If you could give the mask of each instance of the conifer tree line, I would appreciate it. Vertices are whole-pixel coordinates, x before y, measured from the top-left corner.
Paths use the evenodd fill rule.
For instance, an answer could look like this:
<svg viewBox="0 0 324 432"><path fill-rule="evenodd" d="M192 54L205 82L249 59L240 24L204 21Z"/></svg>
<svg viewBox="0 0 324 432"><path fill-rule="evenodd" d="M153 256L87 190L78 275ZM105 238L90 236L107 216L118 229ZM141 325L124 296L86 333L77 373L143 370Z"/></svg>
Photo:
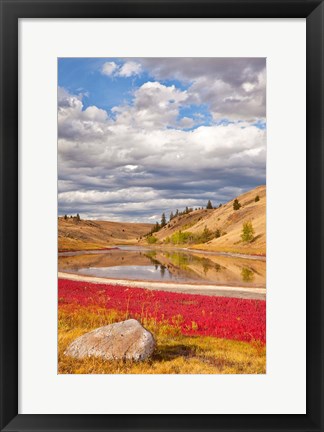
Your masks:
<svg viewBox="0 0 324 432"><path fill-rule="evenodd" d="M76 219L78 222L81 221L81 218L79 214L78 214L75 216L71 215L69 216L68 217L66 213L64 216L64 220L67 220L68 218L72 219Z"/></svg>
<svg viewBox="0 0 324 432"><path fill-rule="evenodd" d="M160 222L156 222L151 231L146 235L150 235L155 233L172 221L176 217L188 214L194 211L201 210L203 210L203 207L197 207L195 208L186 206L184 210L180 212L178 208L174 213L172 210L169 216L169 220L167 223L165 212L162 213L161 220ZM211 200L208 200L207 204L205 208L206 210L216 209L217 207L213 207ZM223 206L220 203L218 207Z"/></svg>

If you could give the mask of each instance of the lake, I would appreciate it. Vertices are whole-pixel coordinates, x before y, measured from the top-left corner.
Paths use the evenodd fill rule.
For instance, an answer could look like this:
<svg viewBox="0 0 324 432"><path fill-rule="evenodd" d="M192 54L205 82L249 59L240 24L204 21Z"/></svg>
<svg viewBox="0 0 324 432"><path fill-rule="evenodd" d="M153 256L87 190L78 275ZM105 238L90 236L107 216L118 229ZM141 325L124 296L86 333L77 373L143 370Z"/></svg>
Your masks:
<svg viewBox="0 0 324 432"><path fill-rule="evenodd" d="M151 248L136 246L116 246L116 249L99 251L65 252L59 253L58 268L60 272L73 273L82 275L116 279L171 282L176 283L209 284L233 286L243 286L265 288L266 282L266 262L264 258L233 255L222 253L170 248L171 249Z"/></svg>

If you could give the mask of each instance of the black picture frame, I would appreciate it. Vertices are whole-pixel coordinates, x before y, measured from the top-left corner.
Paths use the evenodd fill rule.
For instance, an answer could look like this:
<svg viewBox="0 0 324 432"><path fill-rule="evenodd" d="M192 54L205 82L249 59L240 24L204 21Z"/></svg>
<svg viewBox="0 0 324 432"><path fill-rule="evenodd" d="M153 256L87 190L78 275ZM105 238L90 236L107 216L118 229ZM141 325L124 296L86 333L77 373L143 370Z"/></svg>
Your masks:
<svg viewBox="0 0 324 432"><path fill-rule="evenodd" d="M324 90L324 38L324 6L322 1L314 0L177 0L133 0L67 0L63 1L55 0L0 0L1 25L1 115L0 119L1 131L0 155L1 173L0 229L1 325L1 389L0 423L1 431L174 431L197 430L230 431L324 431L323 354L324 343L323 273L323 202L324 122L323 102ZM18 412L18 209L18 18L106 18L306 18L307 42L307 248L307 413L303 415L100 415L23 415Z"/></svg>

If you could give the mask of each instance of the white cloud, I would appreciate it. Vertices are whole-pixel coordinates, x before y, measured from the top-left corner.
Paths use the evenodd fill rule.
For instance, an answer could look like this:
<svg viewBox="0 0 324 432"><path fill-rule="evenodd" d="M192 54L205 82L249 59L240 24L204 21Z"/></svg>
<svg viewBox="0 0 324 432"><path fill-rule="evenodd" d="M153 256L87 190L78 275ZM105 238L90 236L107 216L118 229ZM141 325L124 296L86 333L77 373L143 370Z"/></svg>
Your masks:
<svg viewBox="0 0 324 432"><path fill-rule="evenodd" d="M104 75L111 76L117 76L121 77L128 78L132 76L140 75L142 68L141 64L133 61L128 61L121 65L119 65L112 61L108 62L106 62L102 65L101 69L101 73Z"/></svg>
<svg viewBox="0 0 324 432"><path fill-rule="evenodd" d="M207 104L217 119L227 118L235 120L242 119L253 121L257 118L265 118L266 100L265 84L266 80L266 62L264 58L144 58L138 60L149 73L157 79L176 79L188 83L188 98L192 103Z"/></svg>
<svg viewBox="0 0 324 432"><path fill-rule="evenodd" d="M174 85L170 86L166 86L158 82L145 82L140 88L135 91L133 103L131 105L116 107L113 110L116 115L116 125L148 130L165 128L171 126L176 126L180 105L188 98L186 91L177 90Z"/></svg>
<svg viewBox="0 0 324 432"><path fill-rule="evenodd" d="M118 69L118 65L114 62L105 62L102 67L101 69L101 73L104 75L110 76L114 74L114 72Z"/></svg>
<svg viewBox="0 0 324 432"><path fill-rule="evenodd" d="M97 139L103 136L107 131L110 121L106 111L95 106L90 106L83 110L82 95L75 96L68 93L65 89L59 88L58 91L58 134L59 138L75 140L79 139L83 140L91 138Z"/></svg>
<svg viewBox="0 0 324 432"><path fill-rule="evenodd" d="M205 77L195 78L187 90L180 89L173 85L165 85L158 81L148 81L136 89L130 104L114 107L112 117L106 111L95 106L83 107L82 94L73 95L60 88L58 93L59 161L59 207L62 214L80 213L85 216L117 220L139 221L161 213L161 209L167 213L188 206L197 207L205 205L209 198L215 204L226 201L241 192L265 181L266 132L252 124L251 119L262 118L265 93L265 70L260 70L256 75L245 73L244 79L238 80L238 76L232 76L230 82L223 77L215 79L207 72ZM227 118L246 120L228 124L213 124L193 128L203 114L180 116L181 108L193 103L209 105L209 114L216 120ZM120 71L115 62L116 68L110 73L115 77Z"/></svg>
<svg viewBox="0 0 324 432"><path fill-rule="evenodd" d="M118 75L122 77L130 77L134 75L138 75L142 72L141 71L142 68L140 64L132 61L128 61L122 65L118 72Z"/></svg>

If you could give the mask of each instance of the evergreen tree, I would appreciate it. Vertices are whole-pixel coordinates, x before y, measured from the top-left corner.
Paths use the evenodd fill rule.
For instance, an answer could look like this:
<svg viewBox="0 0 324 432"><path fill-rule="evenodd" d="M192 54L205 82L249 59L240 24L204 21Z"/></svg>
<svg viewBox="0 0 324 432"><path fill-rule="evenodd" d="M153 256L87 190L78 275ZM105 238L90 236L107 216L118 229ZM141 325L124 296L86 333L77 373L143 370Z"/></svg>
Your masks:
<svg viewBox="0 0 324 432"><path fill-rule="evenodd" d="M212 204L210 200L209 199L206 207L206 209L213 209L213 208Z"/></svg>
<svg viewBox="0 0 324 432"><path fill-rule="evenodd" d="M171 221L174 217L174 215L172 211L171 211L169 220Z"/></svg>
<svg viewBox="0 0 324 432"><path fill-rule="evenodd" d="M78 221L82 220L81 219L79 214L78 213L76 217L77 221Z"/></svg>
<svg viewBox="0 0 324 432"><path fill-rule="evenodd" d="M239 210L241 206L241 205L238 200L239 199L235 199L233 203L233 209L235 210Z"/></svg>
<svg viewBox="0 0 324 432"><path fill-rule="evenodd" d="M161 222L161 227L164 227L166 224L166 220L165 213L162 213Z"/></svg>

